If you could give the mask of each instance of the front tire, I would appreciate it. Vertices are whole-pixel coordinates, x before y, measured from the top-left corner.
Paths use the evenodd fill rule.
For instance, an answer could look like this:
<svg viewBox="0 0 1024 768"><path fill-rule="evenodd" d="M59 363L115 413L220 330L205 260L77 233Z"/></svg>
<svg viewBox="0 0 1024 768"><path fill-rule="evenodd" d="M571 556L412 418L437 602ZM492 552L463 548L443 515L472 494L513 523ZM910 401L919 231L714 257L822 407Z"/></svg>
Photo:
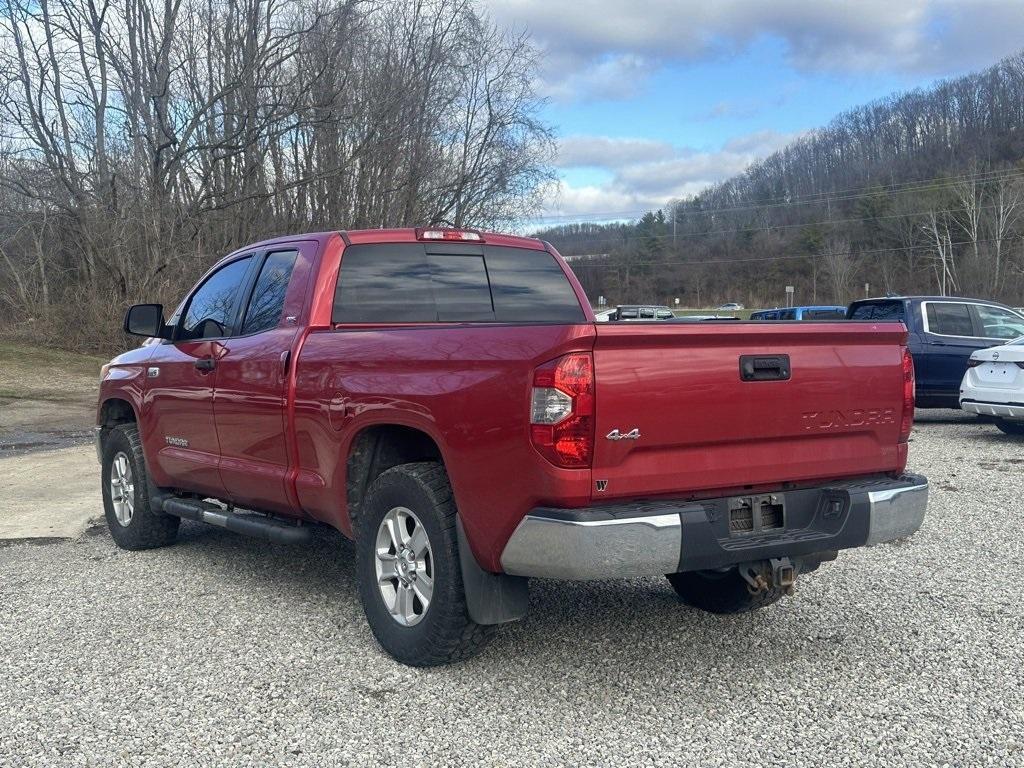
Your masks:
<svg viewBox="0 0 1024 768"><path fill-rule="evenodd" d="M767 607L780 599L783 593L781 589L773 587L756 594L751 594L747 588L747 584L736 568L725 571L699 571L669 574L667 578L682 601L696 608L715 614L733 614L744 613Z"/></svg>
<svg viewBox="0 0 1024 768"><path fill-rule="evenodd" d="M490 636L492 627L476 624L468 616L463 586L456 530L456 508L445 467L433 461L398 465L380 474L370 485L359 521L356 548L360 598L371 630L379 644L399 662L415 667L435 666L464 660L481 651Z"/></svg>
<svg viewBox="0 0 1024 768"><path fill-rule="evenodd" d="M180 518L154 510L151 505L147 470L137 427L134 423L118 425L110 431L103 444L101 472L102 494L105 516L111 536L119 547L129 550L141 550L164 546L174 542L180 523Z"/></svg>
<svg viewBox="0 0 1024 768"><path fill-rule="evenodd" d="M1000 419L995 422L998 429L1005 434L1013 436L1024 436L1024 422L1012 421Z"/></svg>

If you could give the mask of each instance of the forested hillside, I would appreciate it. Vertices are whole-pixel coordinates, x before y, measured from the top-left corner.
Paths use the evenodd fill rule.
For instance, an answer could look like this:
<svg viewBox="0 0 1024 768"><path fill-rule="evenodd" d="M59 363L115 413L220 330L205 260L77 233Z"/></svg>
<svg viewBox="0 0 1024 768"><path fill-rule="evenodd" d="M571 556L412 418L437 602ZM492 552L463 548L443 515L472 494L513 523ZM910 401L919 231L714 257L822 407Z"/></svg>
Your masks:
<svg viewBox="0 0 1024 768"><path fill-rule="evenodd" d="M750 306L775 306L785 302L784 286L795 285L797 303L843 303L863 294L867 282L873 295L896 292L961 294L1000 299L1015 305L1024 304L1024 55L1013 56L982 72L942 82L932 88L895 95L851 110L717 186L628 224L572 224L540 232L565 254L600 254L572 263L592 299L604 294L612 302L682 299L683 305L704 306L739 300Z"/></svg>

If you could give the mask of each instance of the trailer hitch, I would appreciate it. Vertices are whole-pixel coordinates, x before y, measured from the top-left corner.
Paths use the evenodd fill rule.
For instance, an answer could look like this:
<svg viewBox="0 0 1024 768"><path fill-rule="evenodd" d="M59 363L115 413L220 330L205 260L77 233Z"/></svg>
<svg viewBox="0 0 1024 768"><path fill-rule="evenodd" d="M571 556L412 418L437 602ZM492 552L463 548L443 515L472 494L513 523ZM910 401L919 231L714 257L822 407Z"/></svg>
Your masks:
<svg viewBox="0 0 1024 768"><path fill-rule="evenodd" d="M741 576L747 583L747 589L753 596L762 593L773 587L779 588L784 594L789 595L793 594L798 569L789 557L781 557L767 560L741 564L738 569Z"/></svg>

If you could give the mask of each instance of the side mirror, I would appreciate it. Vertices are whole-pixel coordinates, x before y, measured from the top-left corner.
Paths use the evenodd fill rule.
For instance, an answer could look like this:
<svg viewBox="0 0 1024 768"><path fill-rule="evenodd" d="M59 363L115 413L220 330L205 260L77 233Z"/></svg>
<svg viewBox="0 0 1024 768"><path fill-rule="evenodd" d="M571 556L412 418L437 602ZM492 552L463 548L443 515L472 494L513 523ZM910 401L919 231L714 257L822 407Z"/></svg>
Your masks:
<svg viewBox="0 0 1024 768"><path fill-rule="evenodd" d="M170 338L171 329L167 327L164 321L162 304L138 304L130 307L126 314L124 322L124 331L128 334L147 337L154 337L166 339Z"/></svg>

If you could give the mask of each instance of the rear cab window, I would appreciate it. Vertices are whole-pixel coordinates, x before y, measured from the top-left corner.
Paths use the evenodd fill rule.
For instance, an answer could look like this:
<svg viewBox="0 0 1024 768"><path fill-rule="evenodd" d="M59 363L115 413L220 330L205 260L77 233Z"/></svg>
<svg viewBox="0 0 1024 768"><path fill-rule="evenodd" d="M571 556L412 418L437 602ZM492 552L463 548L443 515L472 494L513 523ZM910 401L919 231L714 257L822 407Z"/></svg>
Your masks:
<svg viewBox="0 0 1024 768"><path fill-rule="evenodd" d="M806 310L803 315L803 319L813 321L836 320L845 318L846 313L845 310L834 309L814 309L810 310Z"/></svg>
<svg viewBox="0 0 1024 768"><path fill-rule="evenodd" d="M849 312L848 319L855 320L870 320L906 323L904 303L900 301L878 301L880 302L861 303L854 305Z"/></svg>
<svg viewBox="0 0 1024 768"><path fill-rule="evenodd" d="M510 323L584 323L586 318L571 283L551 253L544 251L498 246L469 246L454 244L380 243L352 245L346 248L342 256L332 315L333 323L505 322Z"/></svg>

